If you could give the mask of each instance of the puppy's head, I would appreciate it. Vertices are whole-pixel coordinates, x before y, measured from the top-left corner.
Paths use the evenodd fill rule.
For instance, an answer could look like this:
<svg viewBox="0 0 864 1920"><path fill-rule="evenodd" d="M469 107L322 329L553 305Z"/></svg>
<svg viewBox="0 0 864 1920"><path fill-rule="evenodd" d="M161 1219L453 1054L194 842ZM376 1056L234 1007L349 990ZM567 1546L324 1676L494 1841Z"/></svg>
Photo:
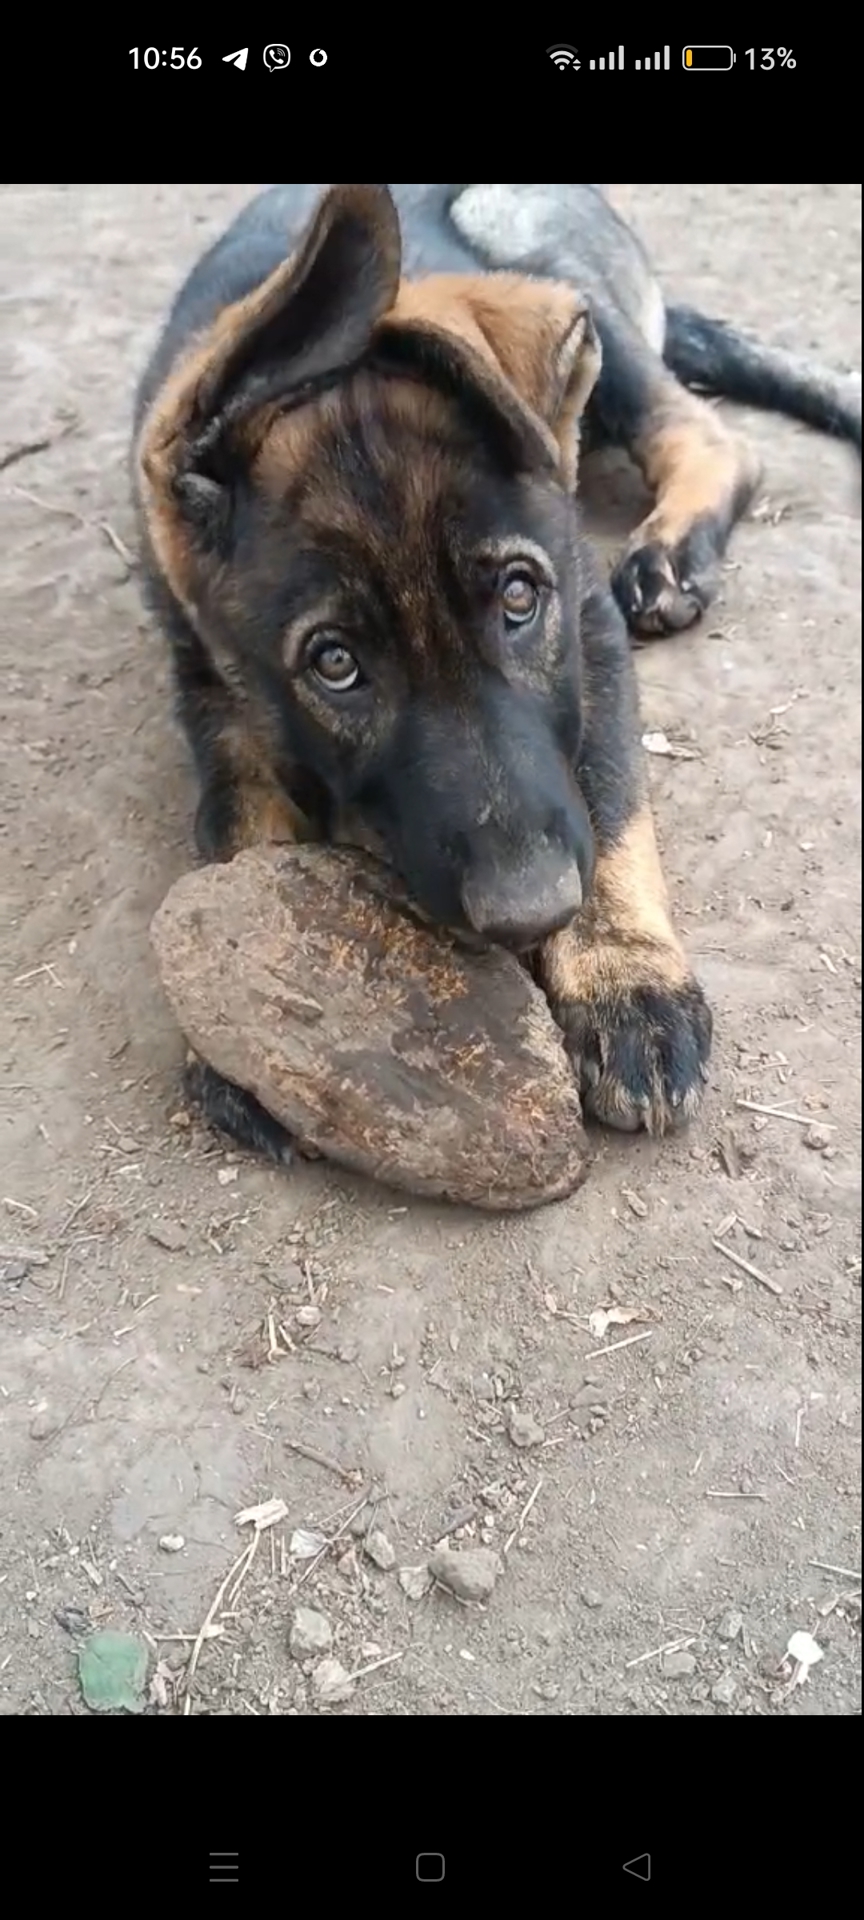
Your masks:
<svg viewBox="0 0 864 1920"><path fill-rule="evenodd" d="M580 741L580 544L573 500L580 416L600 366L596 337L584 303L569 288L503 275L401 281L399 220L385 187L342 187L326 194L296 254L246 299L227 310L172 371L145 417L137 448L138 486L154 560L225 680L244 702L276 763L314 777L334 819L349 814L382 843L420 908L439 922L523 949L573 917L591 880L592 844L587 814L572 773Z"/></svg>

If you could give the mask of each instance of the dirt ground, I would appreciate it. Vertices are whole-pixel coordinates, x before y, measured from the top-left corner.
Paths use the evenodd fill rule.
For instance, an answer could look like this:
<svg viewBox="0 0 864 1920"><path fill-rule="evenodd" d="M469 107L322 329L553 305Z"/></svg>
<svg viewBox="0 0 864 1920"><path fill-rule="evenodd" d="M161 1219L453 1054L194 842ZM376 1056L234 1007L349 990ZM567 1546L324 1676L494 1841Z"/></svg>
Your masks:
<svg viewBox="0 0 864 1920"><path fill-rule="evenodd" d="M852 1714L858 1707L860 1565L857 1323L860 1286L860 499L851 453L787 422L746 418L766 464L765 497L734 540L721 597L696 632L640 651L645 721L693 756L651 759L653 791L679 921L716 1011L717 1039L707 1107L688 1138L664 1144L598 1134L592 1178L572 1202L501 1221L440 1206L413 1205L319 1165L283 1175L232 1151L183 1113L177 1086L183 1047L161 996L148 941L148 919L191 855L192 791L185 750L170 715L166 654L138 604L124 463L131 387L177 278L253 187L3 188L2 635L2 1101L0 1105L0 1699L6 1713L83 1713L76 1656L88 1631L109 1626L142 1638L150 1656L144 1711L389 1714ZM859 354L860 194L853 186L628 188L627 200L672 292L844 368ZM460 1602L422 1573L432 1544L449 1534L454 1545L497 1548L503 1567L485 1604ZM597 490L602 531L615 540L633 519L632 491L616 469ZM794 1689L780 1663L792 1632L813 1632L825 1656ZM326 1616L298 1658L288 1635L300 1604ZM595 1338L588 1316L608 1306L640 1310ZM281 1501L272 1527L236 1524L241 1509Z"/></svg>

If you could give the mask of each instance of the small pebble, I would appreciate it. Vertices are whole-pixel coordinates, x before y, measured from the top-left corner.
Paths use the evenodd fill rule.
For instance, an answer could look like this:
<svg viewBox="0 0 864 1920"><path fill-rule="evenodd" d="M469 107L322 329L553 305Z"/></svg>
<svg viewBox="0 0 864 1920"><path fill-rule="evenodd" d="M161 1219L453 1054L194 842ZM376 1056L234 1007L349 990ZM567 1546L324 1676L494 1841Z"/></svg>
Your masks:
<svg viewBox="0 0 864 1920"><path fill-rule="evenodd" d="M539 1445L545 1438L544 1430L531 1413L510 1402L507 1411L507 1421L509 1437L515 1447L525 1449Z"/></svg>
<svg viewBox="0 0 864 1920"><path fill-rule="evenodd" d="M580 1597L585 1606L592 1609L599 1609L603 1604L603 1595L596 1589L590 1587L586 1587L581 1590Z"/></svg>
<svg viewBox="0 0 864 1920"><path fill-rule="evenodd" d="M239 1169L234 1165L228 1165L217 1170L217 1179L220 1185L224 1187L237 1182Z"/></svg>
<svg viewBox="0 0 864 1920"><path fill-rule="evenodd" d="M182 1551L185 1545L185 1538L180 1534L167 1534L159 1538L158 1545L160 1550L169 1554L173 1554Z"/></svg>
<svg viewBox="0 0 864 1920"><path fill-rule="evenodd" d="M313 1304L309 1304L298 1307L295 1317L298 1325L305 1328L316 1328L320 1323L322 1317L320 1308Z"/></svg>
<svg viewBox="0 0 864 1920"><path fill-rule="evenodd" d="M300 1607L294 1613L289 1635L289 1646L293 1657L300 1659L316 1654L330 1652L333 1638L331 1625L326 1615L313 1609Z"/></svg>
<svg viewBox="0 0 864 1920"><path fill-rule="evenodd" d="M400 1568L398 1575L399 1585L408 1598L415 1601L422 1599L431 1589L433 1582L432 1574L426 1565Z"/></svg>
<svg viewBox="0 0 864 1920"><path fill-rule="evenodd" d="M737 1639L743 1628L743 1616L735 1610L730 1610L722 1616L717 1626L717 1634L720 1639L727 1642L731 1642Z"/></svg>
<svg viewBox="0 0 864 1920"><path fill-rule="evenodd" d="M365 1539L365 1551L368 1557L383 1571L390 1571L396 1565L396 1554L391 1542L384 1532L376 1529L369 1532Z"/></svg>
<svg viewBox="0 0 864 1920"><path fill-rule="evenodd" d="M27 1277L31 1269L28 1262L20 1260L13 1260L6 1263L0 1270L0 1280L8 1283L17 1285Z"/></svg>
<svg viewBox="0 0 864 1920"><path fill-rule="evenodd" d="M445 1545L435 1549L429 1558L428 1567L433 1578L461 1600L479 1602L489 1598L503 1569L501 1557L491 1549L481 1547L456 1551Z"/></svg>
<svg viewBox="0 0 864 1920"><path fill-rule="evenodd" d="M148 1237L158 1245L169 1251L179 1251L185 1249L188 1245L188 1237L185 1231L176 1223L169 1220L155 1222L148 1230Z"/></svg>
<svg viewBox="0 0 864 1920"><path fill-rule="evenodd" d="M391 1385L389 1390L391 1399L397 1400L404 1396L407 1390L404 1382L398 1380L394 1380Z"/></svg>
<svg viewBox="0 0 864 1920"><path fill-rule="evenodd" d="M334 1659L325 1659L316 1668L312 1677L312 1686L318 1700L323 1704L335 1704L349 1699L354 1691L354 1682L341 1664Z"/></svg>
<svg viewBox="0 0 864 1920"><path fill-rule="evenodd" d="M74 1606L56 1608L54 1615L55 1621L70 1634L77 1634L91 1631L92 1624L88 1611Z"/></svg>
<svg viewBox="0 0 864 1920"><path fill-rule="evenodd" d="M662 1662L662 1671L665 1677L672 1678L687 1677L693 1674L696 1670L697 1663L694 1655L688 1651L683 1650L666 1653Z"/></svg>
<svg viewBox="0 0 864 1920"><path fill-rule="evenodd" d="M279 1271L271 1275L274 1282L281 1290L291 1292L303 1289L305 1285L304 1277L298 1263L288 1260Z"/></svg>
<svg viewBox="0 0 864 1920"><path fill-rule="evenodd" d="M38 1441L43 1441L49 1438L58 1431L60 1423L56 1414L52 1414L49 1410L43 1409L34 1416L29 1429L30 1437Z"/></svg>
<svg viewBox="0 0 864 1920"><path fill-rule="evenodd" d="M737 1682L731 1674L723 1674L714 1684L711 1689L711 1698L715 1703L727 1706L731 1705L737 1693Z"/></svg>
<svg viewBox="0 0 864 1920"><path fill-rule="evenodd" d="M824 1127L814 1124L807 1127L802 1136L804 1146L814 1151L822 1152L832 1144L831 1132Z"/></svg>
<svg viewBox="0 0 864 1920"><path fill-rule="evenodd" d="M303 1385L302 1391L305 1399L311 1402L317 1400L320 1396L321 1389L319 1381L313 1380L307 1380Z"/></svg>

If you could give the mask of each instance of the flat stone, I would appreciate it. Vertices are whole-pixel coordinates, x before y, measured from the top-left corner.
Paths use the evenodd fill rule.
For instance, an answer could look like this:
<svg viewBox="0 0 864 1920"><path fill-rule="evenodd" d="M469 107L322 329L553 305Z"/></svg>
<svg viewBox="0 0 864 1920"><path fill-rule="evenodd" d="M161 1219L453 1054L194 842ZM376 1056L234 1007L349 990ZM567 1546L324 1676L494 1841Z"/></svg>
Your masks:
<svg viewBox="0 0 864 1920"><path fill-rule="evenodd" d="M337 1660L328 1658L322 1661L315 1669L312 1678L312 1686L317 1699L323 1704L337 1704L347 1700L353 1695L355 1684L345 1668Z"/></svg>
<svg viewBox="0 0 864 1920"><path fill-rule="evenodd" d="M590 1164L578 1093L567 1054L547 1000L516 957L497 947L476 953L413 917L394 873L354 849L301 845L247 850L229 862L196 869L178 879L152 921L151 934L165 990L184 1035L202 1059L257 1098L287 1129L302 1150L407 1190L499 1211L533 1207L576 1191Z"/></svg>
<svg viewBox="0 0 864 1920"><path fill-rule="evenodd" d="M365 1536L364 1549L366 1554L378 1568L384 1571L390 1571L396 1564L396 1554L391 1542L384 1532L378 1529L374 1529Z"/></svg>
<svg viewBox="0 0 864 1920"><path fill-rule="evenodd" d="M513 1445L520 1449L532 1448L542 1443L545 1438L545 1430L529 1411L511 1402L507 1410L507 1423L509 1436Z"/></svg>
<svg viewBox="0 0 864 1920"><path fill-rule="evenodd" d="M662 1663L662 1672L666 1678L682 1678L691 1676L696 1671L697 1663L695 1656L687 1650L665 1653Z"/></svg>
<svg viewBox="0 0 864 1920"><path fill-rule="evenodd" d="M475 1602L485 1601L491 1596L497 1581L504 1569L500 1555L490 1548L454 1549L442 1544L429 1556L428 1567L433 1578L460 1599Z"/></svg>
<svg viewBox="0 0 864 1920"><path fill-rule="evenodd" d="M329 1652L333 1642L332 1628L326 1615L314 1609L299 1606L294 1613L289 1635L289 1649L295 1658L302 1659L317 1654Z"/></svg>

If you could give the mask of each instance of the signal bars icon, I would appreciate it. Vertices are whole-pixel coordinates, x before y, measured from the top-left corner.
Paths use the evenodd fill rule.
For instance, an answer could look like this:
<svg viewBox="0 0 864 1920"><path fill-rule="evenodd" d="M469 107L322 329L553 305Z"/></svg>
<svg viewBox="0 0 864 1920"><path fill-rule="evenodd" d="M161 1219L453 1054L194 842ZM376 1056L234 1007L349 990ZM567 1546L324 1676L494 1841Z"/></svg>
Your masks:
<svg viewBox="0 0 864 1920"><path fill-rule="evenodd" d="M623 46L619 46L617 50L610 50L608 57L602 56L596 59L589 59L588 64L589 70L610 71L623 71L625 67L625 51Z"/></svg>

